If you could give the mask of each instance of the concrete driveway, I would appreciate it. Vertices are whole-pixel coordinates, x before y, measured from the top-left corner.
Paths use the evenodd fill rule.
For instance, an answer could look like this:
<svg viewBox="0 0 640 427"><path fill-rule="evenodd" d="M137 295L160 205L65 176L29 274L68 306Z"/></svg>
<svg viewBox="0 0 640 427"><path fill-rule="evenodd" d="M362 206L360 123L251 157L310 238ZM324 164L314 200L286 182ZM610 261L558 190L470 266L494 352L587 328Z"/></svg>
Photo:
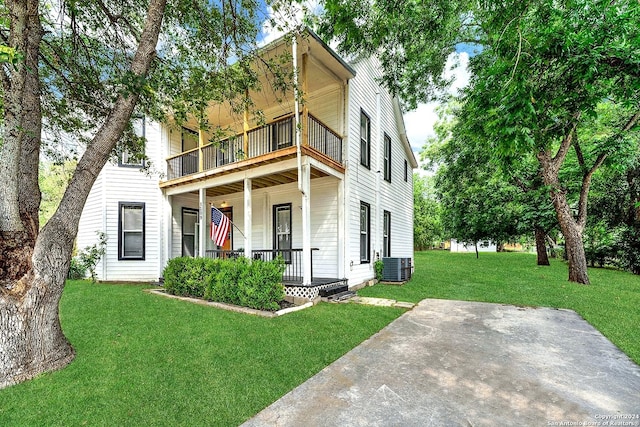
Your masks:
<svg viewBox="0 0 640 427"><path fill-rule="evenodd" d="M416 307L248 421L245 426L556 426L564 425L640 426L640 368L603 336L573 311L442 300L424 300Z"/></svg>

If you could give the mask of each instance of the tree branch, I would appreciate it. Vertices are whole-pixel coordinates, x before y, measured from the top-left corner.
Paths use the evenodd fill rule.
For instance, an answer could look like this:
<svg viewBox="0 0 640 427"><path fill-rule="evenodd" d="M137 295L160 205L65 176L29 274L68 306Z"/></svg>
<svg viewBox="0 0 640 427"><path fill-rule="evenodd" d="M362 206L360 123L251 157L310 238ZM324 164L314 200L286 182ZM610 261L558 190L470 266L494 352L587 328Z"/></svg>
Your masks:
<svg viewBox="0 0 640 427"><path fill-rule="evenodd" d="M551 160L551 165L554 169L556 175L567 154L572 144L573 137L578 124L579 119L581 115L581 111L574 114L573 123L570 130L565 136L562 141L560 146L555 156Z"/></svg>
<svg viewBox="0 0 640 427"><path fill-rule="evenodd" d="M579 200L578 210L578 214L576 222L579 227L583 229L586 223L587 215L587 205L588 195L592 177L595 172L603 163L609 154L604 152L599 154L593 166L584 174L582 182Z"/></svg>

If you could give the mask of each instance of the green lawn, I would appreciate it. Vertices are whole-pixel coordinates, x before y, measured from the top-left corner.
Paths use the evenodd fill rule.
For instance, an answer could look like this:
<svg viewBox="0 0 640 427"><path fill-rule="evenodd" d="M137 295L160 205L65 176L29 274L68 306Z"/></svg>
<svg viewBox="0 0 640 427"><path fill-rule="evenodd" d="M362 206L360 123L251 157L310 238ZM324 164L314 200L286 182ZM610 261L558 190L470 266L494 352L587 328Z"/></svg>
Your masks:
<svg viewBox="0 0 640 427"><path fill-rule="evenodd" d="M64 330L77 351L76 360L65 369L4 390L0 390L0 426L165 425L238 425L341 356L403 313L400 309L349 304L323 304L278 318L269 319L215 309L144 293L143 286L94 285L88 282L68 282L61 304L61 316ZM404 286L377 285L360 291L362 296L376 296L416 302L426 298L439 298L484 301L521 305L569 308L577 311L640 364L640 277L612 270L594 269L589 272L593 285L585 286L567 283L567 268L559 261L549 267L537 267L533 255L482 253L477 260L474 254L450 254L446 252L416 253L416 271L413 280Z"/></svg>
<svg viewBox="0 0 640 427"><path fill-rule="evenodd" d="M105 426L142 425L185 426L238 425L316 373L402 314L404 310L347 304L323 304L278 318L269 319L206 307L145 293L142 286L97 285L86 282L69 282L61 303L61 315L64 331L78 352L75 361L65 369L13 387L0 391L0 426Z"/></svg>
<svg viewBox="0 0 640 427"><path fill-rule="evenodd" d="M640 277L624 272L607 269L588 269L592 284L587 286L567 282L568 273L566 264L552 259L552 265L547 267L537 266L535 255L518 253L481 253L477 260L475 254L461 254L442 251L416 252L416 269L412 280L404 286L378 285L358 291L361 296L382 297L405 301L417 302L425 298L434 298L492 302L528 306L540 306L572 309L599 330L636 362L640 363Z"/></svg>

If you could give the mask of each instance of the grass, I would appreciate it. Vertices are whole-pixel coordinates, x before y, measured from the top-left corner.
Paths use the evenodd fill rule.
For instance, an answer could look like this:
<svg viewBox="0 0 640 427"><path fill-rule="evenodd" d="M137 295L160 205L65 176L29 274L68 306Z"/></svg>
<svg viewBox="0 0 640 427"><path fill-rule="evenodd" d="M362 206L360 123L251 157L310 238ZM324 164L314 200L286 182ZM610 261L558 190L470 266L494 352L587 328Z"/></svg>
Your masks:
<svg viewBox="0 0 640 427"><path fill-rule="evenodd" d="M404 310L347 304L323 304L278 318L268 319L191 304L145 293L142 286L99 285L73 281L68 283L61 302L61 318L64 330L77 352L76 360L64 370L44 375L34 380L0 391L0 426L188 425L238 425L313 375L401 315Z"/></svg>
<svg viewBox="0 0 640 427"><path fill-rule="evenodd" d="M63 329L78 353L75 361L64 369L0 391L0 426L11 426L154 425L189 426L238 425L316 373L402 314L401 309L350 304L323 304L278 318L266 319L183 302L145 293L142 286L97 285L82 281L70 281L65 289L60 306ZM404 286L377 285L358 291L362 295L417 302L427 297L573 309L603 333L636 362L640 364L640 342L637 338L640 324L640 277L619 271L590 269L591 286L568 283L566 265L555 260L550 267L537 267L533 255L481 253L478 260L474 254L455 254L434 251L416 254L416 271L412 280Z"/></svg>
<svg viewBox="0 0 640 427"><path fill-rule="evenodd" d="M363 296L388 298L404 301L417 302L426 298L432 298L491 302L527 306L539 306L572 309L605 335L634 361L640 365L640 277L626 272L607 269L589 269L591 285L586 286L573 283L567 281L568 274L566 264L554 259L549 267L536 266L535 255L516 253L481 253L478 260L474 254L460 254L441 251L416 253L416 269L412 280L403 286L379 285L363 289L358 293Z"/></svg>

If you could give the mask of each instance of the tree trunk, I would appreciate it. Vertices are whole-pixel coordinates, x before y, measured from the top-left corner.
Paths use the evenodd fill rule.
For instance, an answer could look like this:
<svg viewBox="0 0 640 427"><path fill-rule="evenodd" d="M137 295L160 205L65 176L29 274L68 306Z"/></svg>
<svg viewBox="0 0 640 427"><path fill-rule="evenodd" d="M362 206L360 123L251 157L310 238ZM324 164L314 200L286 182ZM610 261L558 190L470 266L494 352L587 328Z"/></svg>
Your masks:
<svg viewBox="0 0 640 427"><path fill-rule="evenodd" d="M547 253L546 246L546 235L545 231L541 228L536 226L535 229L535 237L537 256L537 265L544 266L549 266L550 264Z"/></svg>
<svg viewBox="0 0 640 427"><path fill-rule="evenodd" d="M43 261L48 265L45 269L53 274L43 277L33 272L20 280L19 288L15 287L13 295L4 295L0 300L0 361L0 389L32 378L44 372L60 369L72 361L75 353L71 345L63 334L59 320L58 307L69 263L59 246L58 253L50 253L47 258L50 262ZM59 264L66 258L66 265ZM29 257L23 261L29 261Z"/></svg>
<svg viewBox="0 0 640 427"><path fill-rule="evenodd" d="M17 46L19 51L25 53L25 65L18 68L14 75L1 74L4 93L5 130L3 144L0 144L0 175L2 203L0 207L0 388L26 380L45 372L62 368L73 360L74 350L64 335L60 326L58 309L70 263L71 254L83 206L96 178L117 142L121 137L138 99L135 93L122 94L117 97L110 113L81 158L56 212L38 234L37 212L40 201L40 193L37 181L41 121L37 59L42 29L40 25L37 0L16 0L7 2L10 11L11 23L10 46ZM146 76L153 60L167 0L151 0L138 47L131 63L130 71L137 76Z"/></svg>

